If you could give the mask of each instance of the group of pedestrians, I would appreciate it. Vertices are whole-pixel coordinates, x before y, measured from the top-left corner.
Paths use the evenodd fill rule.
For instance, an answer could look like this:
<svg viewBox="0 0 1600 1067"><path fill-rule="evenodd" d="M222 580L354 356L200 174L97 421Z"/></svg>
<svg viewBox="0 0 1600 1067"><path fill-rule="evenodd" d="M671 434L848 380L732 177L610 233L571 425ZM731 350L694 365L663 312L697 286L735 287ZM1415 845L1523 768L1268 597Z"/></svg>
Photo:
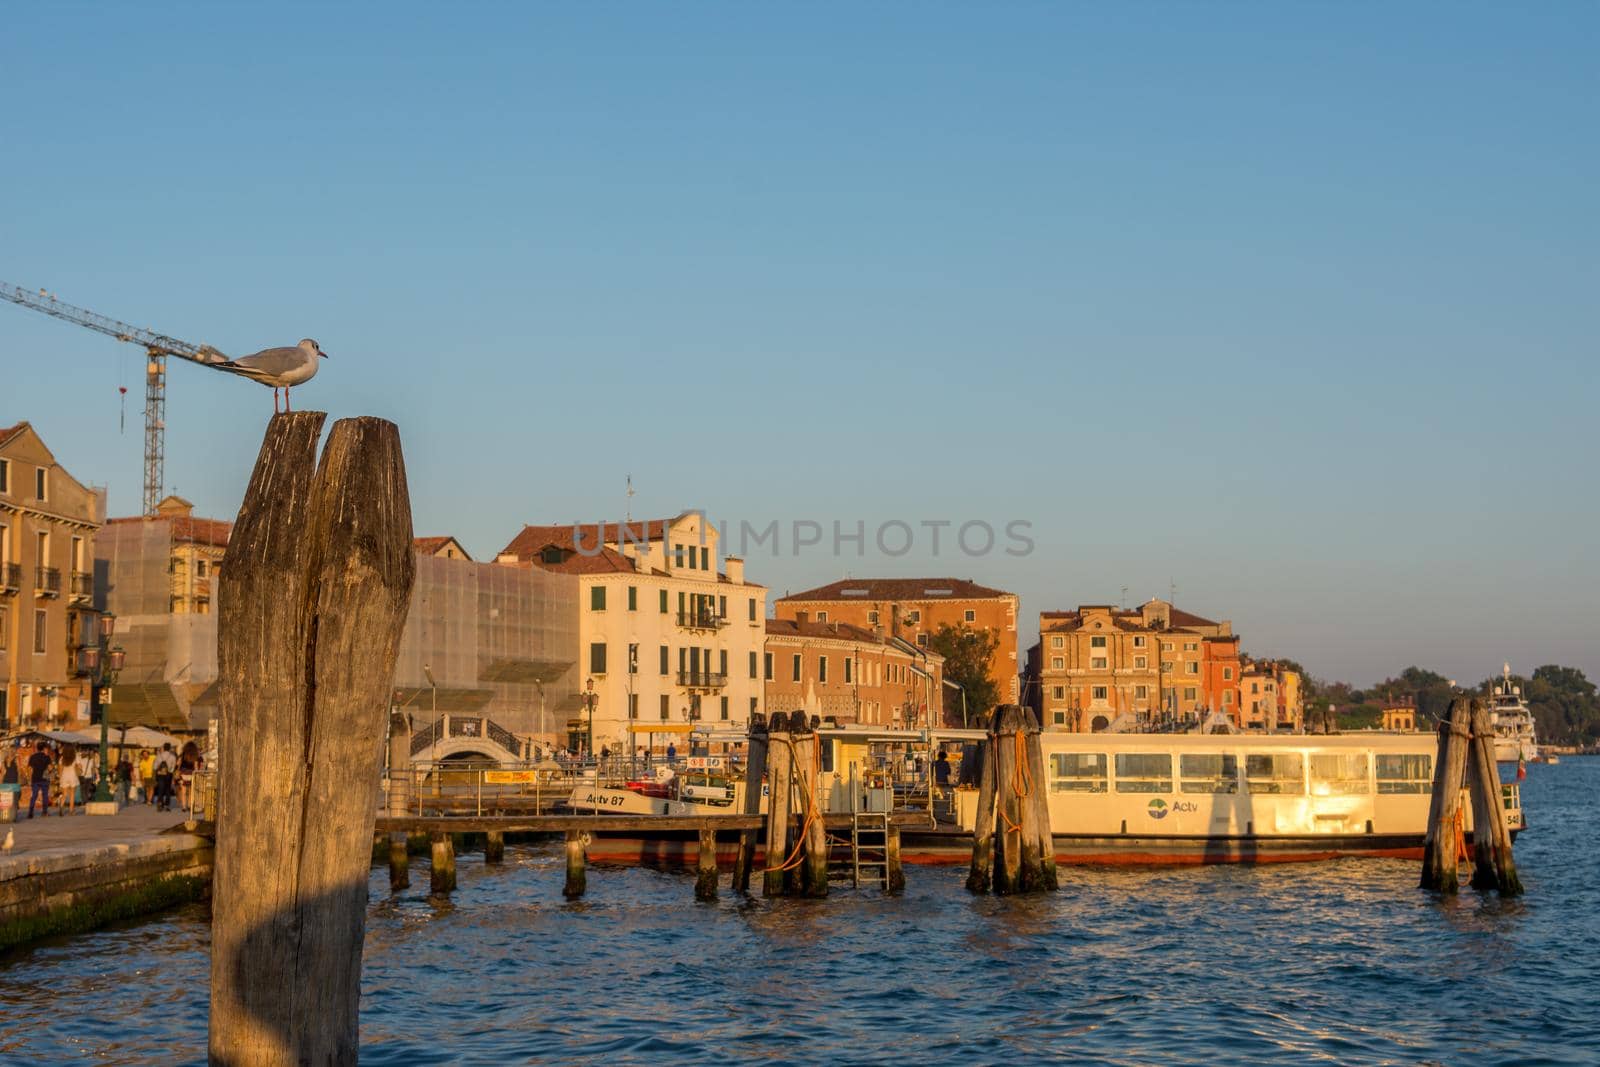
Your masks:
<svg viewBox="0 0 1600 1067"><path fill-rule="evenodd" d="M95 755L82 753L76 747L40 740L31 748L6 751L0 783L26 787L29 796L27 818L33 818L37 808L47 817L54 796L59 817L76 811L79 804L93 797L99 784L99 763ZM124 748L112 770L112 788L117 801L124 807L137 803L149 804L161 811L171 811L175 803L185 810L192 804L195 777L204 764L196 743L189 741L177 752L169 741L158 751L143 749L136 754Z"/></svg>

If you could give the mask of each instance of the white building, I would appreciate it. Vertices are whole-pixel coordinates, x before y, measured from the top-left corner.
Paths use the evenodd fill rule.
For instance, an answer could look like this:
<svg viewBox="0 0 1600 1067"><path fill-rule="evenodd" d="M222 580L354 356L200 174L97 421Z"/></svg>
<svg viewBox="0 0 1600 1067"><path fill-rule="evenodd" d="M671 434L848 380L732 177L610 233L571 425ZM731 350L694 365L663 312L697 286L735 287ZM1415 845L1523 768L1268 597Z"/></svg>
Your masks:
<svg viewBox="0 0 1600 1067"><path fill-rule="evenodd" d="M580 698L592 693L592 710L585 706L566 723L569 746L584 747L592 720L593 748L619 753L648 745L658 749L689 731L695 723L740 729L763 710L762 655L765 637L766 588L744 580L742 559L719 557L717 528L701 515L692 511L672 519L613 524L526 526L504 549L500 558L578 577Z"/></svg>

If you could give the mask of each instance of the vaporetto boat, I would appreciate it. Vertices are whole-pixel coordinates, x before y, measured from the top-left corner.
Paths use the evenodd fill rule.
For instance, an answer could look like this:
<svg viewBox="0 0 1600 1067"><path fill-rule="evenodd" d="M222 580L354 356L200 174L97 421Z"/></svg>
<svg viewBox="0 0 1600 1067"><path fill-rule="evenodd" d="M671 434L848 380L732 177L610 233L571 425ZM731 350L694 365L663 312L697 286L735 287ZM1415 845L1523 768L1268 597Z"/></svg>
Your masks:
<svg viewBox="0 0 1600 1067"><path fill-rule="evenodd" d="M1028 786L1046 790L1058 863L1133 865L1308 861L1350 856L1421 858L1431 797L1436 740L1433 734L1360 732L1332 736L1174 733L1075 733L1046 731L1041 737L1046 779ZM962 863L968 859L977 795L973 768L982 732L955 730L925 732L823 727L818 731L822 806L830 813L892 810L926 816L927 823L902 828L902 859L908 863ZM743 787L736 753L684 777L684 793L644 798L636 790L598 788L574 794L574 810L655 812L661 814L723 814L743 810ZM589 854L600 861L672 861L692 855L691 834L596 835ZM1501 785L1509 825L1515 834L1525 826L1515 782ZM939 787L930 769L939 751L947 752L954 768L948 789ZM1465 815L1464 840L1471 841L1470 811Z"/></svg>

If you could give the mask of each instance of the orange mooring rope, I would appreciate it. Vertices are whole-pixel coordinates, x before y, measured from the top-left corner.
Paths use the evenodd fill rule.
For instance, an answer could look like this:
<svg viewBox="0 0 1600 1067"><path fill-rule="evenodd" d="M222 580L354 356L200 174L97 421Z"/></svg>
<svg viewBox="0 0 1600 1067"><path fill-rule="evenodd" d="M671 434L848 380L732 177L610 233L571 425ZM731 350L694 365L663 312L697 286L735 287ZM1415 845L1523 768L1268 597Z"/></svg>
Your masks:
<svg viewBox="0 0 1600 1067"><path fill-rule="evenodd" d="M1030 796L1033 786L1029 764L1027 758L1025 737L1021 731L1014 735L1016 751L1017 772L1013 777L1013 792L1019 798L1025 799ZM1011 820L1003 804L997 805L999 813L1008 833L1021 833L1022 827Z"/></svg>
<svg viewBox="0 0 1600 1067"><path fill-rule="evenodd" d="M813 772L812 777L812 795L808 796L802 792L802 797L808 800L807 810L790 856L779 865L766 867L765 871L787 871L798 866L803 858L803 850L808 829L816 821L819 804L819 799L816 795L820 780L819 753L814 745L812 751ZM797 753L792 738L786 738L785 742L790 750L791 768L797 764Z"/></svg>

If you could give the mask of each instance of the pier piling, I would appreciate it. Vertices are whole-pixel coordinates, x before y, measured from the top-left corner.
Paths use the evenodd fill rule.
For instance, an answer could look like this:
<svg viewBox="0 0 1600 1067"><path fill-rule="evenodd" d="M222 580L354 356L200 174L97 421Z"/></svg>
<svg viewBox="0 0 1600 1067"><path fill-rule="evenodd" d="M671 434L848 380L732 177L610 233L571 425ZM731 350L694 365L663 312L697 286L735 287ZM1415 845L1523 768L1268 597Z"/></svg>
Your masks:
<svg viewBox="0 0 1600 1067"><path fill-rule="evenodd" d="M791 733L795 740L797 763L792 776L800 798L801 831L799 841L804 853L798 869L798 892L804 896L821 898L828 894L828 867L829 853L825 824L822 818L820 791L820 741L803 711L791 713Z"/></svg>
<svg viewBox="0 0 1600 1067"><path fill-rule="evenodd" d="M901 861L901 832L899 827L891 822L886 829L886 846L887 892L891 894L903 893L906 884Z"/></svg>
<svg viewBox="0 0 1600 1067"><path fill-rule="evenodd" d="M1459 891L1459 844L1461 833L1461 797L1471 736L1471 706L1467 697L1453 698L1445 716L1440 722L1432 796L1429 813L1420 884L1421 888L1448 893Z"/></svg>
<svg viewBox="0 0 1600 1067"><path fill-rule="evenodd" d="M486 831L485 838L484 858L486 864L498 865L504 862L505 847L503 831Z"/></svg>
<svg viewBox="0 0 1600 1067"><path fill-rule="evenodd" d="M997 822L994 747L992 732L976 747L980 764L978 776L979 790L976 803L971 862L967 886L969 891L975 893L989 893L993 880L995 827Z"/></svg>
<svg viewBox="0 0 1600 1067"><path fill-rule="evenodd" d="M563 893L567 899L575 899L581 897L586 889L586 851L583 839L583 830L566 830L565 845L566 877Z"/></svg>
<svg viewBox="0 0 1600 1067"><path fill-rule="evenodd" d="M970 892L1007 894L1057 889L1057 880L1038 722L1029 710L1019 705L1002 705L993 710L988 735L981 746L982 760L968 887Z"/></svg>
<svg viewBox="0 0 1600 1067"><path fill-rule="evenodd" d="M788 839L791 797L792 747L789 716L781 711L771 715L767 754L769 787L768 810L765 839L764 895L770 897L785 895L785 874L783 868L789 856Z"/></svg>
<svg viewBox="0 0 1600 1067"><path fill-rule="evenodd" d="M450 833L442 832L432 832L430 836L431 857L430 892L436 895L447 895L456 889L456 872L454 840Z"/></svg>
<svg viewBox="0 0 1600 1067"><path fill-rule="evenodd" d="M1476 889L1495 889L1503 896L1519 895L1524 891L1515 867L1495 757L1495 732L1491 714L1483 701L1474 698L1471 702L1471 721L1472 737L1468 769L1473 817L1474 871L1470 884Z"/></svg>
<svg viewBox="0 0 1600 1067"><path fill-rule="evenodd" d="M748 815L758 815L760 810L761 791L767 764L768 737L766 722L759 716L754 716L749 724L743 805L743 812ZM740 893L747 892L759 832L754 829L741 832L732 878L732 891Z"/></svg>
<svg viewBox="0 0 1600 1067"><path fill-rule="evenodd" d="M718 894L718 875L716 831L712 828L704 828L698 832L697 863L697 877L695 889L695 898L700 901L716 901Z"/></svg>

